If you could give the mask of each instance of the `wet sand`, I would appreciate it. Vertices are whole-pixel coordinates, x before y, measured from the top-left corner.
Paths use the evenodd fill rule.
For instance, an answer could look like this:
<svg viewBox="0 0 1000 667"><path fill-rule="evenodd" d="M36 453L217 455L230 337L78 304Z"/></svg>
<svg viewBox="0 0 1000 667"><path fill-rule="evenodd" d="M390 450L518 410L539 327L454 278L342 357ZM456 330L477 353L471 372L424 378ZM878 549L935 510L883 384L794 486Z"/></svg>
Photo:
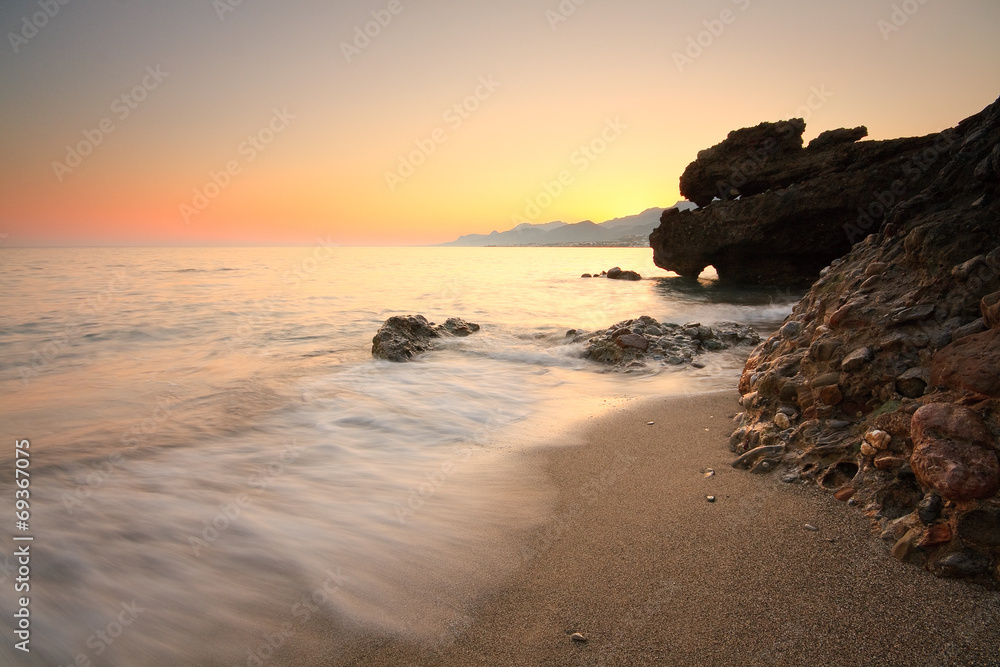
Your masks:
<svg viewBox="0 0 1000 667"><path fill-rule="evenodd" d="M269 664L379 665L1000 665L1000 595L963 582L940 580L918 568L893 561L858 508L847 507L824 492L733 469L728 444L732 417L739 409L734 391L641 402L594 420L583 429L583 444L523 453L546 471L559 493L554 509L519 547L520 563L514 574L456 610L451 625L421 639L384 638L358 630L326 628L311 646L299 645L275 654ZM570 639L573 632L583 633L586 643Z"/></svg>

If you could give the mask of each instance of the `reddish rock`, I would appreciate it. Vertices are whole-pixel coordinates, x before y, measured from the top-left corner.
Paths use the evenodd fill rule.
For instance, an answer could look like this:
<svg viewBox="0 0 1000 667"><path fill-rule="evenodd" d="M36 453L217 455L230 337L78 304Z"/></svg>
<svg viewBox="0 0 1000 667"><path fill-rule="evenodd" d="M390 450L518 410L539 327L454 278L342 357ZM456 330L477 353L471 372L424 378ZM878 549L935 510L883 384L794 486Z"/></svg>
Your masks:
<svg viewBox="0 0 1000 667"><path fill-rule="evenodd" d="M874 466L880 470L895 470L903 467L907 462L906 457L889 452L883 452L875 456L874 461Z"/></svg>
<svg viewBox="0 0 1000 667"><path fill-rule="evenodd" d="M845 487L835 492L834 496L837 500L845 502L855 495L856 491L854 488L849 487Z"/></svg>
<svg viewBox="0 0 1000 667"><path fill-rule="evenodd" d="M647 350L650 342L644 336L637 334L625 334L616 338L615 341L621 348L634 348L643 351Z"/></svg>
<svg viewBox="0 0 1000 667"><path fill-rule="evenodd" d="M984 296L981 302L981 310L984 321L988 326L995 329L1000 327L1000 291Z"/></svg>
<svg viewBox="0 0 1000 667"><path fill-rule="evenodd" d="M774 409L794 409L801 417L780 437L790 455L782 463L794 467L786 477L813 479L832 493L848 486L859 489L869 518L873 516L901 559L924 563L938 575L980 578L988 571L1000 586L1000 472L1000 396L992 397L1000 364L991 351L1000 349L1000 335L981 335L1000 327L1000 99L981 113L937 136L933 161L922 162L934 181L917 196L901 195L887 211L871 206L872 182L864 181L867 200L852 207L853 219L840 228L856 242L847 255L831 261L782 326L798 321L802 328L792 340L776 334L753 354L741 381L741 395L754 390L759 393L741 416L738 452L775 441L747 443L749 433L775 436ZM776 236L805 245L792 221L820 217L800 206L804 195L814 199L812 186L799 179L793 188L771 182L757 195L742 186L692 214L665 214L661 226L682 234L672 241L662 232L653 235L654 253L672 252L685 262L692 258L691 244L701 245L690 268L700 271L704 259L752 260L737 273L776 275ZM936 406L914 420L914 411L929 402L971 405L983 420L962 410L935 416ZM825 478L830 462L848 456L861 467L853 477ZM885 451L868 442L865 457L856 454L862 434L882 429L893 437ZM831 178L837 167L815 172L846 205L849 192ZM837 384L844 400L832 407L820 399L820 388ZM723 181L734 169L734 160L709 158L699 164L717 163ZM910 522L888 532L884 518L907 517ZM969 336L977 337L961 346L952 345ZM770 372L781 381L761 381ZM703 253L705 236L714 246Z"/></svg>
<svg viewBox="0 0 1000 667"><path fill-rule="evenodd" d="M923 547L929 547L947 543L951 541L953 537L953 532L951 526L947 523L940 523L930 526L925 534L918 542L918 546Z"/></svg>
<svg viewBox="0 0 1000 667"><path fill-rule="evenodd" d="M834 406L840 403L843 398L841 391L837 385L829 385L821 387L818 391L818 397L821 402L829 406Z"/></svg>
<svg viewBox="0 0 1000 667"><path fill-rule="evenodd" d="M986 332L962 338L935 353L932 360L930 381L934 386L945 387L992 397L1000 397L1000 328L993 328Z"/></svg>
<svg viewBox="0 0 1000 667"><path fill-rule="evenodd" d="M851 311L856 306L856 302L849 302L834 312L829 319L828 324L831 328L836 328L842 325L847 319Z"/></svg>
<svg viewBox="0 0 1000 667"><path fill-rule="evenodd" d="M869 277L884 274L888 269L888 265L883 262L872 262L865 268L864 275Z"/></svg>
<svg viewBox="0 0 1000 667"><path fill-rule="evenodd" d="M911 431L914 447L910 464L921 485L934 489L947 500L962 501L993 497L1000 488L1000 462L994 449L995 443L989 430L977 413L966 407L953 404L937 403L923 406L914 413L911 424Z"/></svg>

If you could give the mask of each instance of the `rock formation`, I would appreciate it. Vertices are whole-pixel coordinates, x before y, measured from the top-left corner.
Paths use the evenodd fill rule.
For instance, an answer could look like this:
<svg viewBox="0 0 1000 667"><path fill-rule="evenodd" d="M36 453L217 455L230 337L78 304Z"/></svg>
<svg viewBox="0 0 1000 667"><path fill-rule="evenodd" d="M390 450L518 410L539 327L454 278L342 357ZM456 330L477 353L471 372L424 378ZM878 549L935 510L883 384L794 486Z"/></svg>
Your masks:
<svg viewBox="0 0 1000 667"><path fill-rule="evenodd" d="M730 322L717 323L713 328L694 321L683 325L671 323L661 323L649 316L642 316L637 319L622 321L605 330L592 333L570 330L566 335L573 342L587 342L585 357L610 366L615 370L633 371L645 369L647 362L654 362L661 366L689 364L701 366L694 358L703 352L726 349L736 346L752 346L760 343L760 337L753 328Z"/></svg>
<svg viewBox="0 0 1000 667"><path fill-rule="evenodd" d="M421 315L391 316L380 328L373 339L372 353L374 357L396 362L406 361L420 353L434 348L434 340L447 336L467 336L480 330L479 324L466 322L460 318L448 318L444 324L436 325Z"/></svg>
<svg viewBox="0 0 1000 667"><path fill-rule="evenodd" d="M864 127L826 131L803 148L804 120L795 119L732 131L724 142L700 152L679 180L682 194L703 208L692 211L665 210L659 227L649 237L657 266L694 278L709 265L715 266L721 280L761 284L812 283L818 276L819 270L850 250L852 244L880 227L887 210L925 189L953 152L958 136L953 129L923 137L876 141L857 141L868 134Z"/></svg>
<svg viewBox="0 0 1000 667"><path fill-rule="evenodd" d="M753 352L739 382L744 408L730 442L741 466L760 471L781 469L784 482L812 482L865 509L898 559L923 565L939 576L970 578L991 586L1000 580L1000 267L1000 100L928 145L940 156L928 161L929 182L920 192L889 205L884 226L827 267L781 328Z"/></svg>
<svg viewBox="0 0 1000 667"><path fill-rule="evenodd" d="M637 272L629 270L623 270L619 267L612 267L612 268L599 274L595 273L593 274L587 273L581 274L583 278L601 277L603 276L609 279L633 281L637 281L642 279L642 276Z"/></svg>
<svg viewBox="0 0 1000 667"><path fill-rule="evenodd" d="M634 281L641 280L641 275L635 271L627 270L623 270L619 267L614 267L607 270L606 275L608 279Z"/></svg>

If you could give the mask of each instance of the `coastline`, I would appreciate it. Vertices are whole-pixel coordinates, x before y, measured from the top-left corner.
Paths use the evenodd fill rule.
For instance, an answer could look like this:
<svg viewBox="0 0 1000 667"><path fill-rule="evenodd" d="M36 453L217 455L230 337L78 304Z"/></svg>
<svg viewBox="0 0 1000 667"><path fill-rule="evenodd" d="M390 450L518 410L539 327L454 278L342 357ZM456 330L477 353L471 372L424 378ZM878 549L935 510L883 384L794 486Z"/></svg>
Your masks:
<svg viewBox="0 0 1000 667"><path fill-rule="evenodd" d="M1000 615L1000 596L966 582L942 580L886 557L886 546L872 535L866 517L815 488L781 484L775 478L733 469L728 444L732 416L739 410L733 390L653 399L619 409L582 425L583 444L522 453L551 478L559 496L554 508L522 546L517 571L456 613L455 622L428 640L388 639L345 629L314 637L315 644L277 652L268 664L367 665L633 665L656 664L743 665L789 664L872 665L993 664L1000 650L1000 633L990 627ZM573 631L586 635L587 643L571 641ZM704 469L714 468L716 475L705 478Z"/></svg>

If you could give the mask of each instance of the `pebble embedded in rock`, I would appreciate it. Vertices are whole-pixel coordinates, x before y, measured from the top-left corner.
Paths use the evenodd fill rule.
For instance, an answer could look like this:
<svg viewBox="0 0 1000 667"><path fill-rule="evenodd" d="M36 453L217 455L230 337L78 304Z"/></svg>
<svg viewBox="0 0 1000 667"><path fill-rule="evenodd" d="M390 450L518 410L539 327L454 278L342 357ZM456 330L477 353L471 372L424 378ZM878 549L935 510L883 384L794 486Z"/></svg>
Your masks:
<svg viewBox="0 0 1000 667"><path fill-rule="evenodd" d="M891 548L891 554L898 560L904 562L911 560L914 556L917 543L922 535L922 531L913 527L905 533Z"/></svg>
<svg viewBox="0 0 1000 667"><path fill-rule="evenodd" d="M957 526L959 534L966 542L983 546L993 550L1000 548L1000 510L992 509L976 509L966 514L960 518Z"/></svg>
<svg viewBox="0 0 1000 667"><path fill-rule="evenodd" d="M918 516L923 523L930 524L936 521L941 515L944 505L943 501L940 495L935 492L930 492L919 503L917 507Z"/></svg>
<svg viewBox="0 0 1000 667"><path fill-rule="evenodd" d="M890 452L881 452L875 456L874 461L875 468L881 470L894 470L899 469L907 465L909 460L905 455L897 455Z"/></svg>
<svg viewBox="0 0 1000 667"><path fill-rule="evenodd" d="M784 340L793 339L800 335L803 329L803 326L799 321L791 320L783 325L778 333Z"/></svg>
<svg viewBox="0 0 1000 667"><path fill-rule="evenodd" d="M834 496L837 500L846 502L852 498L856 491L854 488L846 487L835 492Z"/></svg>
<svg viewBox="0 0 1000 667"><path fill-rule="evenodd" d="M887 538L897 559L922 565L942 576L990 577L1000 586L1000 411L995 400L1000 394L1000 218L985 213L997 198L987 194L980 210L970 210L966 182L1000 183L1000 150L993 139L1000 135L1000 103L971 123L967 136L983 138L963 142L961 156L952 150L945 168L948 184L930 188L911 201L912 205L827 268L795 307L791 317L749 356L738 383L744 412L728 442L735 455L780 442L788 452L771 458L794 468L776 473L785 481L815 483L842 498L854 487L858 492L846 501L884 528L896 518L909 518ZM666 224L686 217L688 226L714 206L728 224L740 207L752 216L767 208L743 188L741 201L716 202L700 214L667 217ZM712 198L708 186L718 182L692 169L688 180L705 181L705 197ZM783 409L797 411L788 430L775 414ZM734 162L713 157L721 176ZM927 170L922 190L944 161ZM656 255L671 250L656 242L662 233L652 240ZM692 248L683 245L676 250L689 262ZM837 532L827 521L821 531ZM826 475L831 464L841 472ZM841 430L835 420L847 421Z"/></svg>
<svg viewBox="0 0 1000 667"><path fill-rule="evenodd" d="M861 369L871 362L874 358L874 354L870 348L866 347L862 347L855 350L848 354L843 360L841 364L841 370L848 372L853 372Z"/></svg>
<svg viewBox="0 0 1000 667"><path fill-rule="evenodd" d="M919 541L918 546L922 548L931 547L950 542L953 537L953 532L951 526L947 523L938 523L929 527L927 531Z"/></svg>
<svg viewBox="0 0 1000 667"><path fill-rule="evenodd" d="M583 634L576 632L571 635L571 639L572 641L584 643L587 642L587 638Z"/></svg>
<svg viewBox="0 0 1000 667"><path fill-rule="evenodd" d="M916 367L909 369L897 377L895 383L896 392L908 398L918 398L924 394L930 379L930 370L926 368Z"/></svg>
<svg viewBox="0 0 1000 667"><path fill-rule="evenodd" d="M620 347L627 348L634 348L643 351L647 350L649 346L649 340L640 334L632 334L631 333L618 336L615 340Z"/></svg>
<svg viewBox="0 0 1000 667"><path fill-rule="evenodd" d="M843 399L842 393L838 385L833 384L820 387L817 392L819 400L826 405L831 406L839 405Z"/></svg>
<svg viewBox="0 0 1000 667"><path fill-rule="evenodd" d="M947 403L932 403L923 406L914 413L911 422L911 431L914 447L910 462L917 479L924 487L936 490L945 500L966 501L991 497L1000 490L1000 462L994 449L993 436L981 417L969 407Z"/></svg>
<svg viewBox="0 0 1000 667"><path fill-rule="evenodd" d="M887 448L893 437L888 433L882 430L874 429L865 434L864 440L877 450L885 451Z"/></svg>
<svg viewBox="0 0 1000 667"><path fill-rule="evenodd" d="M933 386L943 387L980 394L991 397L1000 397L1000 328L994 328L982 333L967 336L938 351L933 357L930 372L929 383Z"/></svg>
<svg viewBox="0 0 1000 667"><path fill-rule="evenodd" d="M788 416L782 412L778 412L774 418L774 422L777 427L782 430L788 429L790 426L790 421Z"/></svg>
<svg viewBox="0 0 1000 667"><path fill-rule="evenodd" d="M984 323L991 328L996 328L1000 327L1000 290L983 297L981 301L981 311L983 315Z"/></svg>

